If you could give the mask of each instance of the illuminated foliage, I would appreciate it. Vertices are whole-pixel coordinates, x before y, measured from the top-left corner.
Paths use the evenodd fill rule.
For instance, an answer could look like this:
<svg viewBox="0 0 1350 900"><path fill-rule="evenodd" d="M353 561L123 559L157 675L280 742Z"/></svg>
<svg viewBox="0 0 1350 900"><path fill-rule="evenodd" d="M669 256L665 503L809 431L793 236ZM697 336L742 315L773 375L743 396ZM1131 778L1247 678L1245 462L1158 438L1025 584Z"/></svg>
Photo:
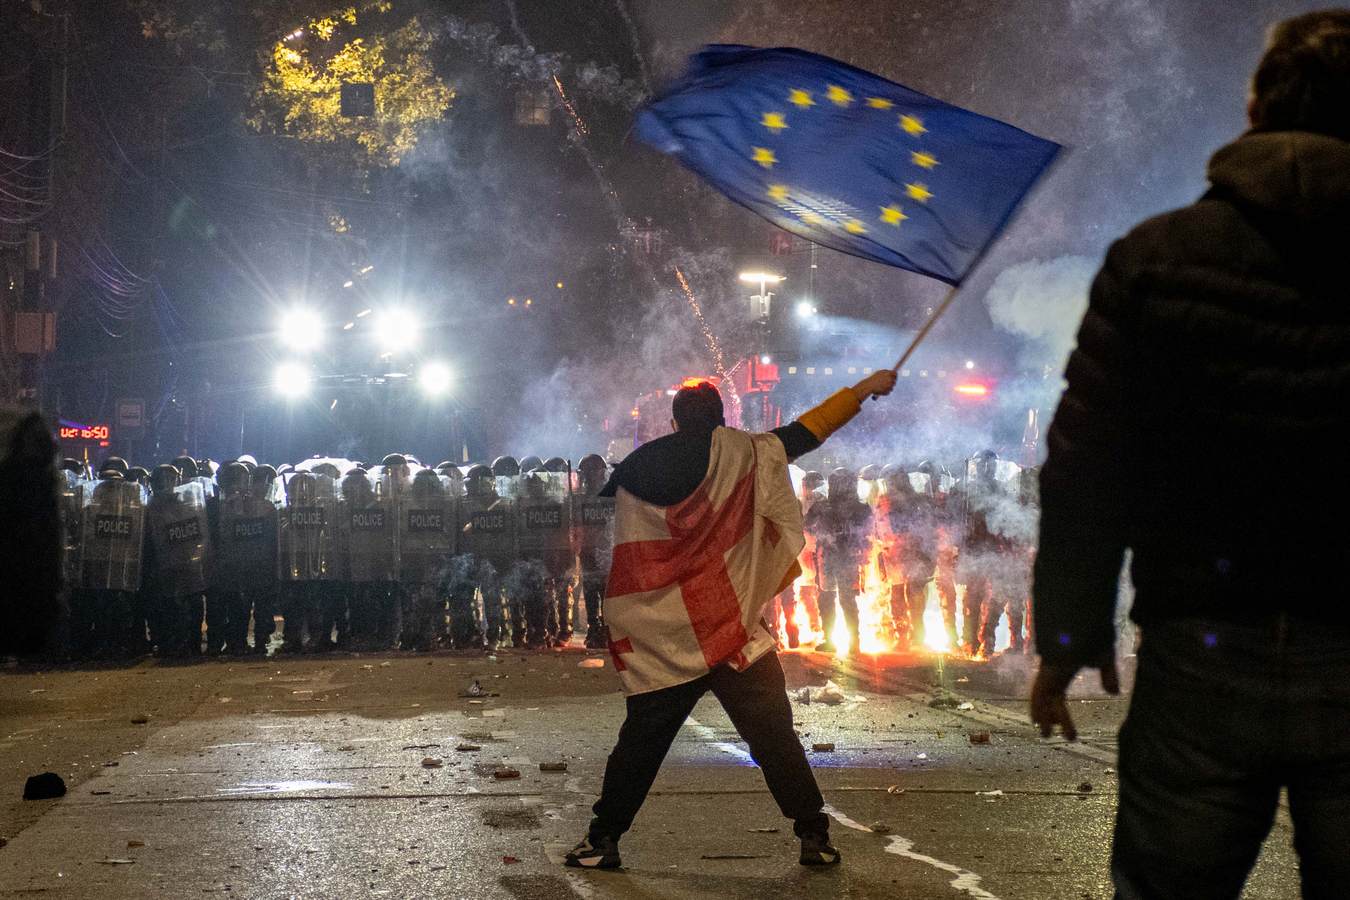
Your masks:
<svg viewBox="0 0 1350 900"><path fill-rule="evenodd" d="M286 135L348 157L361 168L394 166L414 147L422 128L441 119L453 101L454 91L438 75L432 60L433 37L415 15L390 28L384 20L393 8L389 0L339 8L327 15L309 18L300 26L277 39L270 49L260 84L254 94L249 124L259 131ZM340 95L343 83L373 83L376 115L352 118L341 116Z"/></svg>

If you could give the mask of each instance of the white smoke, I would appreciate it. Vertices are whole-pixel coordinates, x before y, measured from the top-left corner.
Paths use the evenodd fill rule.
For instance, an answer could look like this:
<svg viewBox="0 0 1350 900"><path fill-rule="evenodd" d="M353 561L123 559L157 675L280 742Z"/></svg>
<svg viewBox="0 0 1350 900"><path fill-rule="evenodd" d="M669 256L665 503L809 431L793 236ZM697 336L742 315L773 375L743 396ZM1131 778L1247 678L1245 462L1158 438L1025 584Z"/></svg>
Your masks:
<svg viewBox="0 0 1350 900"><path fill-rule="evenodd" d="M1065 256L1047 260L1032 260L1009 267L999 274L984 299L996 328L1020 339L1019 361L1025 369L1061 373L1074 344L1077 330L1087 306L1089 290L1098 265L1094 260L1083 256Z"/></svg>

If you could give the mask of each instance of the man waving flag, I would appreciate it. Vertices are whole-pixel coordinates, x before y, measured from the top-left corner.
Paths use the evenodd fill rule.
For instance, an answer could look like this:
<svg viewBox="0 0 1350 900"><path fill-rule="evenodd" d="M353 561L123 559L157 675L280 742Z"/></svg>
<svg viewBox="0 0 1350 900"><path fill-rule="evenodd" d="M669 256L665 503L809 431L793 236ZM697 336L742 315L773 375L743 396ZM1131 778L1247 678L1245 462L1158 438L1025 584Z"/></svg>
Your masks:
<svg viewBox="0 0 1350 900"><path fill-rule="evenodd" d="M672 154L724 194L778 226L824 246L959 285L1058 152L1060 146L1001 122L945 103L839 61L796 49L713 45L694 56L684 77L638 112L636 131L641 139L663 153Z"/></svg>
<svg viewBox="0 0 1350 900"><path fill-rule="evenodd" d="M783 814L793 820L804 866L838 863L840 853L830 844L824 802L793 726L782 670L763 620L766 604L799 574L796 558L803 545L801 514L788 474L788 461L813 450L856 415L867 397L891 393L896 373L884 369L839 392L792 423L762 435L725 428L720 393L707 382L678 391L672 403L674 433L644 444L621 462L601 494L616 495L615 546L604 615L612 635L610 651L627 695L627 717L608 763L587 838L566 856L568 866L618 868L618 840L630 828L678 731L700 698L712 691L747 744Z"/></svg>

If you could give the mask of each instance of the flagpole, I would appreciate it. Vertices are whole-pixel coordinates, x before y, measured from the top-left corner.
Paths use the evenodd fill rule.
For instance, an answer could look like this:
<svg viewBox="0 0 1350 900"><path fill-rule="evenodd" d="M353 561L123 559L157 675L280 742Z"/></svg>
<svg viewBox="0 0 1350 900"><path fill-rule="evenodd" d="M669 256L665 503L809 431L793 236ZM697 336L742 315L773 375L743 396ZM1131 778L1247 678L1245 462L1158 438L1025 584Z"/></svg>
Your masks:
<svg viewBox="0 0 1350 900"><path fill-rule="evenodd" d="M933 327L955 300L959 289L959 285L952 285L944 298L925 323L916 334L907 348L891 370L897 372L908 361L919 345L926 337Z"/></svg>

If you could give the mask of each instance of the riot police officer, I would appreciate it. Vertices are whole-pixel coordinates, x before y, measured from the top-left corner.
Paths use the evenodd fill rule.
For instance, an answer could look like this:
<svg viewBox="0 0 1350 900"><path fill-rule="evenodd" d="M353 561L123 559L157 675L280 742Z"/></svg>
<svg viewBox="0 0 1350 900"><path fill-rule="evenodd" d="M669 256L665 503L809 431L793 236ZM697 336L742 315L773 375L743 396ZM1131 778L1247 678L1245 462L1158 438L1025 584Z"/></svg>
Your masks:
<svg viewBox="0 0 1350 900"><path fill-rule="evenodd" d="M389 473L377 473L374 480L364 471L357 469L347 473L342 482L343 537L350 590L350 643L354 650L389 649L393 644L393 628L397 614L397 560L396 529L392 494L396 476Z"/></svg>
<svg viewBox="0 0 1350 900"><path fill-rule="evenodd" d="M442 586L445 581L445 567L453 554L454 522L453 496L444 478L431 469L419 469L412 478L411 489L400 497L398 506L399 572L405 606L399 643L404 649L431 650L444 625L445 604Z"/></svg>
<svg viewBox="0 0 1350 900"><path fill-rule="evenodd" d="M959 573L966 589L963 605L963 648L967 654L988 657L994 654L997 624L1007 604L1007 580L1003 571L1012 558L1012 546L1000 522L1015 500L998 480L999 458L993 450L985 450L968 461L966 477L961 488L965 523L959 560Z"/></svg>
<svg viewBox="0 0 1350 900"><path fill-rule="evenodd" d="M329 475L309 472L294 472L286 483L286 504L280 515L281 575L280 607L284 618L283 649L289 652L302 651L305 631L309 629L311 645L324 650L331 630L324 630L321 602L322 586L342 576L339 551L339 512L337 487Z"/></svg>
<svg viewBox="0 0 1350 900"><path fill-rule="evenodd" d="M104 467L100 481L81 483L77 590L71 596L70 642L72 655L79 659L101 656L136 655L146 650L146 626L139 592L142 582L145 516L143 488L124 479L117 467Z"/></svg>
<svg viewBox="0 0 1350 900"><path fill-rule="evenodd" d="M612 557L615 498L598 496L608 477L608 466L600 455L592 453L582 458L577 465L579 483L572 499L573 538L575 543L579 578L587 620L585 646L590 649L605 649L609 642L608 631L604 624L603 606L606 582Z"/></svg>
<svg viewBox="0 0 1350 900"><path fill-rule="evenodd" d="M818 652L835 653L834 630L838 608L842 609L849 637L849 652L856 655L860 646L859 619L857 597L862 588L862 571L869 547L872 516L870 508L858 498L858 478L847 469L837 468L829 475L827 496L815 504L807 515L807 527L817 539L820 583L820 602L824 641L815 648Z"/></svg>
<svg viewBox="0 0 1350 900"><path fill-rule="evenodd" d="M517 527L516 544L518 556L508 580L512 587L513 599L520 604L525 624L525 647L535 649L561 643L563 633L570 639L570 612L567 608L567 581L573 565L570 537L570 517L567 511L569 488L565 472L550 472L540 462L522 474L516 521Z"/></svg>
<svg viewBox="0 0 1350 900"><path fill-rule="evenodd" d="M247 641L251 614L255 615L255 649L265 648L271 630L272 598L278 589L279 512L269 497L255 489L246 467L239 463L228 463L218 471L220 495L215 533L217 539L214 572L216 598L224 604L224 648L232 656L248 653ZM208 611L213 598L208 594ZM212 627L208 616L208 634Z"/></svg>
<svg viewBox="0 0 1350 900"><path fill-rule="evenodd" d="M501 577L503 601L508 623L509 633L502 633L501 641L523 649L527 639L523 599L521 593L523 579L510 577L520 554L516 545L518 505L521 468L519 463L513 456L505 455L495 459L492 464L496 495L502 500L494 507L506 516L509 531L497 536L489 551L491 564ZM485 595L485 609L488 601Z"/></svg>
<svg viewBox="0 0 1350 900"><path fill-rule="evenodd" d="M198 655L201 651L203 608L209 540L204 491L198 481L182 484L179 470L174 465L159 465L151 474L151 498L146 508L145 602L151 623L152 637L160 653L172 656Z"/></svg>

